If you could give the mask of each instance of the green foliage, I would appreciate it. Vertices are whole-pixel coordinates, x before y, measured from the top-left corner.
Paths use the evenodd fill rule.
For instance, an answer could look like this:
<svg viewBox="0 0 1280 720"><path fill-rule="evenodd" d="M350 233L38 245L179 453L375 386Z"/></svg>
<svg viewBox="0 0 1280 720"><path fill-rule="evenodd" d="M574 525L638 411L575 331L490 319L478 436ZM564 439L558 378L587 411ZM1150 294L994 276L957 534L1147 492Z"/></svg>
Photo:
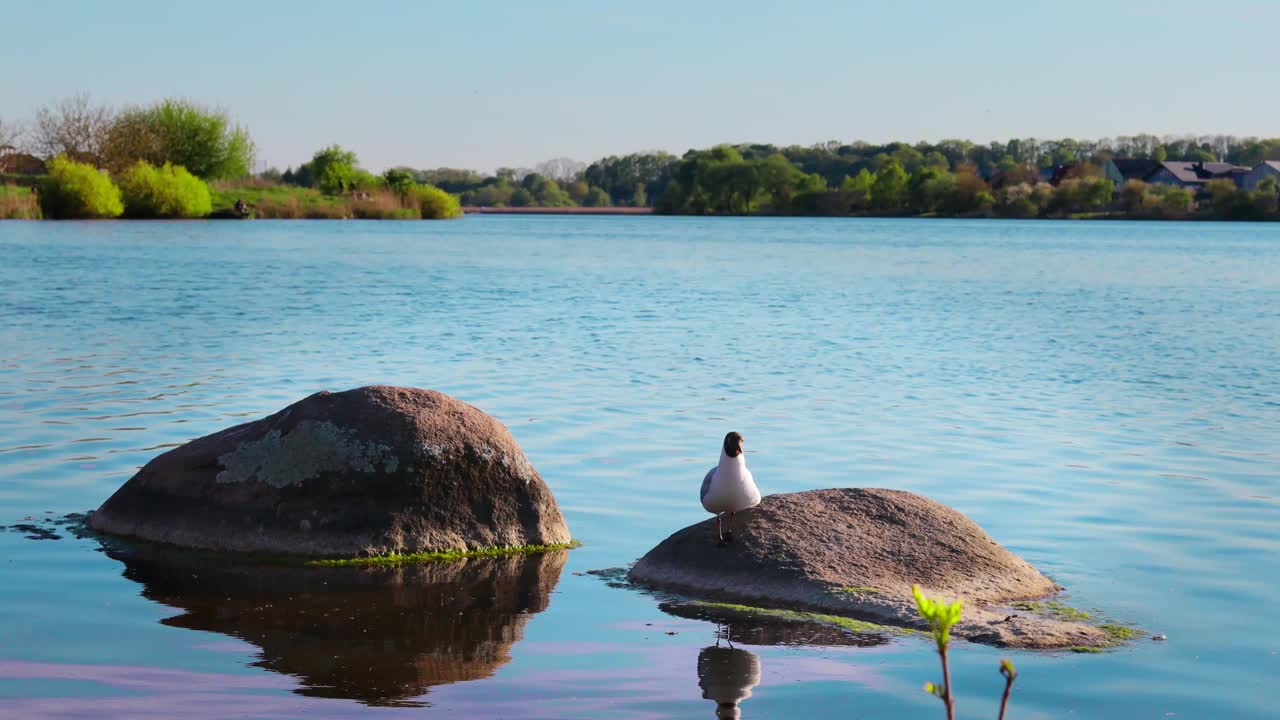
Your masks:
<svg viewBox="0 0 1280 720"><path fill-rule="evenodd" d="M47 217L55 219L90 219L119 217L124 210L119 189L105 172L100 171L90 164L76 162L63 156L57 156L48 163L48 174L41 186L39 197L42 212Z"/></svg>
<svg viewBox="0 0 1280 720"><path fill-rule="evenodd" d="M1267 215L1276 213L1280 205L1280 195L1278 189L1280 183L1275 176L1269 176L1262 179L1255 188L1251 196L1251 201L1258 215Z"/></svg>
<svg viewBox="0 0 1280 720"><path fill-rule="evenodd" d="M873 177L869 170L863 168L854 176L845 176L841 183L841 190L849 194L850 212L861 212L866 210L870 207L871 189L873 182Z"/></svg>
<svg viewBox="0 0 1280 720"><path fill-rule="evenodd" d="M531 194L532 200L529 204L541 207L571 207L576 205L568 193L564 190L553 180L537 173L530 173L524 177L520 186Z"/></svg>
<svg viewBox="0 0 1280 720"><path fill-rule="evenodd" d="M125 109L114 121L108 133L106 156L107 166L119 171L140 160L159 166L168 163L185 167L196 176L209 179L230 179L248 175L255 155L255 147L244 127L233 124L225 112L204 107L183 99L167 99L147 107Z"/></svg>
<svg viewBox="0 0 1280 720"><path fill-rule="evenodd" d="M210 192L207 185L184 168L167 163L158 168L144 161L138 161L119 176L119 185L127 217L136 218L196 218L208 216L212 209Z"/></svg>
<svg viewBox="0 0 1280 720"><path fill-rule="evenodd" d="M599 187L611 196L611 204L643 207L653 198L662 198L679 162L676 158L666 153L640 153L621 156L611 156L591 164L582 172L582 177L589 185Z"/></svg>
<svg viewBox="0 0 1280 720"><path fill-rule="evenodd" d="M389 169L383 173L383 181L387 188L398 194L403 198L407 197L413 190L415 186L415 180L412 173L403 169Z"/></svg>
<svg viewBox="0 0 1280 720"><path fill-rule="evenodd" d="M1157 217L1183 217L1190 213L1194 205L1194 196L1191 190L1174 185L1162 184L1155 184L1148 187L1143 197L1142 206L1145 215Z"/></svg>
<svg viewBox="0 0 1280 720"><path fill-rule="evenodd" d="M295 176L300 184L306 187L315 187L325 194L334 195L355 189L355 181L357 177L357 157L354 152L345 150L335 144L316 152L311 161L301 166Z"/></svg>
<svg viewBox="0 0 1280 720"><path fill-rule="evenodd" d="M748 160L735 147L718 146L709 150L688 152L675 170L657 206L658 212L698 214L726 214L739 215L757 212L786 213L793 212L798 198L827 190L827 184L823 176L804 173L779 152Z"/></svg>
<svg viewBox="0 0 1280 720"><path fill-rule="evenodd" d="M1101 209L1110 203L1114 188L1113 182L1102 177L1071 177L1061 181L1055 190L1048 209L1051 213L1064 215Z"/></svg>
<svg viewBox="0 0 1280 720"><path fill-rule="evenodd" d="M462 212L458 197L436 187L428 185L419 185L414 188L414 194L422 219L450 219L460 217Z"/></svg>
<svg viewBox="0 0 1280 720"><path fill-rule="evenodd" d="M528 207L535 205L535 200L531 192L521 186L511 191L508 200L508 204L512 207Z"/></svg>
<svg viewBox="0 0 1280 720"><path fill-rule="evenodd" d="M896 158L891 158L881 164L880 168L875 173L870 195L870 205L872 209L881 212L897 212L906 207L909 201L908 182L908 177L901 163Z"/></svg>
<svg viewBox="0 0 1280 720"><path fill-rule="evenodd" d="M946 604L926 597L921 590L918 585L913 585L912 590L920 616L928 623L939 652L944 652L949 643L951 628L959 621L962 611L963 601L957 601L951 604Z"/></svg>
<svg viewBox="0 0 1280 720"><path fill-rule="evenodd" d="M597 187L591 187L586 196L581 203L584 207L607 207L611 205L611 199L608 193L601 188ZM643 187L641 187L641 192L643 192Z"/></svg>
<svg viewBox="0 0 1280 720"><path fill-rule="evenodd" d="M928 623L940 657L943 675L943 684L939 685L929 682L924 685L924 690L942 700L948 720L954 720L954 698L950 677L948 655L951 628L960 620L962 612L962 601L948 604L926 597L918 586L913 584L912 591L920 617ZM1006 659L1001 659L998 672L1006 679L998 717L1003 720L1014 682L1018 674L1012 662Z"/></svg>

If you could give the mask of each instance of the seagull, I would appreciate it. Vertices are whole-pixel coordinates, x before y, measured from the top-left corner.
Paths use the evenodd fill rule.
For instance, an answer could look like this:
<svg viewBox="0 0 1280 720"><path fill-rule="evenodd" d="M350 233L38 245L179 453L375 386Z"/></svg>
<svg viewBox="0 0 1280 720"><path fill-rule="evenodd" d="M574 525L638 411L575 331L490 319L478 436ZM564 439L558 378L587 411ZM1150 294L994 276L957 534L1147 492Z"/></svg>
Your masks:
<svg viewBox="0 0 1280 720"><path fill-rule="evenodd" d="M724 439L718 465L710 469L706 474L701 485L700 498L704 508L717 516L717 527L720 545L732 541L733 521L735 513L756 506L760 502L761 496L751 473L746 466L743 450L743 436L736 432L729 432ZM723 527L723 513L729 514L729 527L726 533Z"/></svg>

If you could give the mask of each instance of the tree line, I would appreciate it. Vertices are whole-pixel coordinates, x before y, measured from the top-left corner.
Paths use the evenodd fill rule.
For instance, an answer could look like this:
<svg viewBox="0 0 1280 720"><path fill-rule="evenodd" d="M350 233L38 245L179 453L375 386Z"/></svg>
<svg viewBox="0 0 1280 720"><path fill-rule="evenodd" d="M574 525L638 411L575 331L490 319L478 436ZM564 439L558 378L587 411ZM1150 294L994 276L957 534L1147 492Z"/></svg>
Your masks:
<svg viewBox="0 0 1280 720"><path fill-rule="evenodd" d="M1147 217L1185 217L1202 204L1220 216L1260 217L1275 213L1268 183L1252 194L1217 183L1198 198L1184 188L1136 183L1116 189L1102 178L1101 166L1112 157L1214 161L1253 166L1264 160L1280 160L1280 138L1243 138L1227 135L1176 137L1137 135L1095 140L1019 138L982 144L961 140L914 143L827 142L811 145L738 144L691 150L679 157L661 151L605 157L589 164L559 157L532 168L499 168L493 174L454 168L419 169L398 165L378 175L361 168L354 153L339 146L326 147L295 168L258 172L254 182L314 190L326 196L399 196L407 208L409 187L434 187L456 197L461 205L518 207L625 206L654 208L657 212L679 214L843 214L1056 217L1108 211ZM93 104L83 94L37 110L29 124L20 125L0 119L0 154L25 149L48 161L57 156L120 174L139 161L161 169L167 163L206 181L241 182L250 175L257 151L246 129L232 122L225 112L174 99L118 110ZM1051 184L1042 181L1041 168L1070 166Z"/></svg>
<svg viewBox="0 0 1280 720"><path fill-rule="evenodd" d="M246 128L233 122L225 111L174 98L118 109L92 103L86 95L78 95L38 109L29 123L21 125L0 119L0 159L6 164L14 157L37 157L43 172L33 194L2 193L3 217L94 218L192 218L212 215L288 217L349 217L399 219L444 218L461 216L458 198L442 190L417 182L407 173L390 171L378 177L360 168L355 154L336 145L320 150L296 173L295 184L315 191L283 197L263 191L270 178L250 178L257 150Z"/></svg>

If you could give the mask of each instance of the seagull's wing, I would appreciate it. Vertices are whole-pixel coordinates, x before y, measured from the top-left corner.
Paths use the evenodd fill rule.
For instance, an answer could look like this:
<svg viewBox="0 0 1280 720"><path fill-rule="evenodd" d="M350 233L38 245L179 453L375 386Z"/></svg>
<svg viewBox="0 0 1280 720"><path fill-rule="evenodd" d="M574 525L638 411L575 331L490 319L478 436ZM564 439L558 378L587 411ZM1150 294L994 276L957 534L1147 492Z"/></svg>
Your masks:
<svg viewBox="0 0 1280 720"><path fill-rule="evenodd" d="M716 472L717 467L712 467L706 474L702 483L700 491L700 499L705 499L710 489L712 479Z"/></svg>

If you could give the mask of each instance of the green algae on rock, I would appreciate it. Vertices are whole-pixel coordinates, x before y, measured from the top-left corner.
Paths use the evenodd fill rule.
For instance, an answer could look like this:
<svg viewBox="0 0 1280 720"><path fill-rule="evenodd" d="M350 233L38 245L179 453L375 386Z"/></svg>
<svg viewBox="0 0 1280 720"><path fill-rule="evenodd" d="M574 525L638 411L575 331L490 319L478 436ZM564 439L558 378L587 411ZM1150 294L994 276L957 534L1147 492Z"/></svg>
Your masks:
<svg viewBox="0 0 1280 720"><path fill-rule="evenodd" d="M424 552L403 554L395 553L348 558L340 558L309 560L304 563L310 566L332 567L395 566L421 563L444 562L474 558L485 558L537 554L560 550L574 549L582 545L578 541L572 541L567 543L544 545L527 545L523 546L483 548L474 550L457 550L437 552Z"/></svg>

